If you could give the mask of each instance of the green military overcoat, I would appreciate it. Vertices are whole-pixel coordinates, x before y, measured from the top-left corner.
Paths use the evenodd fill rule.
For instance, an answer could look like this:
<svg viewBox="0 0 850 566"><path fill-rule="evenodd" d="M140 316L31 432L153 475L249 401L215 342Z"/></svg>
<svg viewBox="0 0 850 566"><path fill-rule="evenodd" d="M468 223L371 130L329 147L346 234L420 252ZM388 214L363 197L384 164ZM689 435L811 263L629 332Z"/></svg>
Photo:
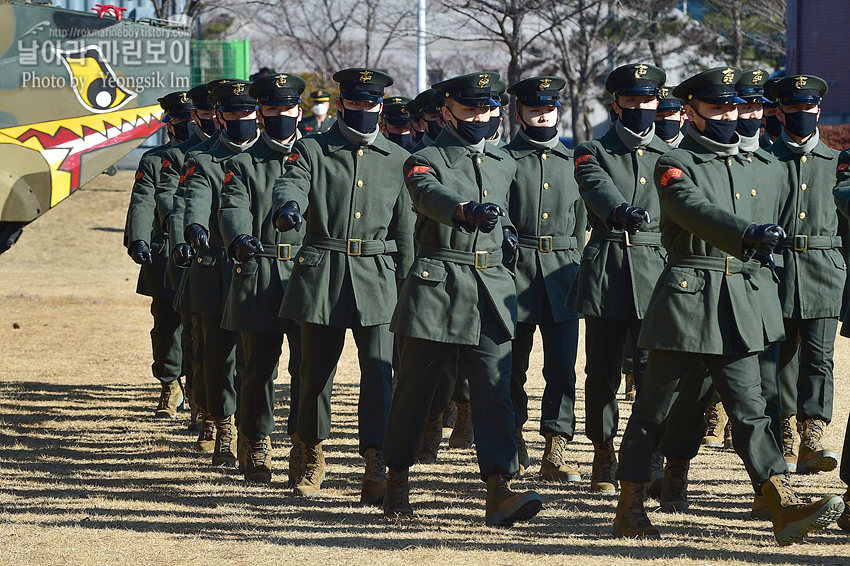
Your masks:
<svg viewBox="0 0 850 566"><path fill-rule="evenodd" d="M331 116L327 116L320 126L317 126L317 120L315 115L311 115L304 118L300 123L298 127L302 134L303 135L311 135L319 133L324 133L330 130L333 125L336 121L336 118Z"/></svg>
<svg viewBox="0 0 850 566"><path fill-rule="evenodd" d="M850 218L850 149L846 149L839 154L837 169L837 179L833 192L835 204L845 219ZM848 289L845 288L845 298L844 311L841 318L842 322L840 333L843 336L850 337L850 308L847 308L847 296Z"/></svg>

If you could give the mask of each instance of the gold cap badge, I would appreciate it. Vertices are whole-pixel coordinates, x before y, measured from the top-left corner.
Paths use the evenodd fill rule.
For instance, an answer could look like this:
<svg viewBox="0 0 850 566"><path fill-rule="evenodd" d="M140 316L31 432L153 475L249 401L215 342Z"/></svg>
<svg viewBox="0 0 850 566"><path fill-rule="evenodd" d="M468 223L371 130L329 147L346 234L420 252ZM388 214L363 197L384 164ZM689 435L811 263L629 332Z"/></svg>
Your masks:
<svg viewBox="0 0 850 566"><path fill-rule="evenodd" d="M795 86L798 89L802 89L807 83L807 78L803 76L799 76L796 81Z"/></svg>
<svg viewBox="0 0 850 566"><path fill-rule="evenodd" d="M234 95L238 95L243 93L245 89L243 88L246 86L242 83L235 83L233 86L233 93Z"/></svg>
<svg viewBox="0 0 850 566"><path fill-rule="evenodd" d="M547 78L541 79L539 89L539 90L543 91L549 88L551 84L551 80Z"/></svg>
<svg viewBox="0 0 850 566"><path fill-rule="evenodd" d="M639 79L646 74L648 70L648 66L647 66L643 64L640 64L635 67L634 79Z"/></svg>
<svg viewBox="0 0 850 566"><path fill-rule="evenodd" d="M486 86L490 83L490 75L488 74L480 74L478 83L477 83L480 88L482 88Z"/></svg>
<svg viewBox="0 0 850 566"><path fill-rule="evenodd" d="M366 83L373 78L373 73L370 71L360 71L360 75L359 81L363 83Z"/></svg>
<svg viewBox="0 0 850 566"><path fill-rule="evenodd" d="M733 68L728 68L722 71L723 75L722 82L725 84L732 84L734 81L734 76L735 72Z"/></svg>
<svg viewBox="0 0 850 566"><path fill-rule="evenodd" d="M282 88L285 86L287 78L288 78L287 75L282 74L278 74L276 78L275 85L278 88Z"/></svg>
<svg viewBox="0 0 850 566"><path fill-rule="evenodd" d="M754 84L758 84L762 80L763 76L763 72L761 70L757 70L754 74L752 79L752 83Z"/></svg>
<svg viewBox="0 0 850 566"><path fill-rule="evenodd" d="M179 102L182 103L187 103L188 101L187 93L183 92L185 93L181 93L179 97Z"/></svg>

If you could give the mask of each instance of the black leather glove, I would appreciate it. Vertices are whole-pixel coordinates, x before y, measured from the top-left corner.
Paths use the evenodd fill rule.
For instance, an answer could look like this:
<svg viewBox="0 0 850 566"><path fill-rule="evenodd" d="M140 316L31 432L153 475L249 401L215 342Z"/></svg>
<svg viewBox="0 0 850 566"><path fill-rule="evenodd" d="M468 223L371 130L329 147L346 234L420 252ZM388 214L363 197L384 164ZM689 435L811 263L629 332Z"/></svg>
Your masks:
<svg viewBox="0 0 850 566"><path fill-rule="evenodd" d="M247 235L239 235L234 241L232 245L235 257L240 262L245 262L251 259L256 253L264 251L261 241L255 237Z"/></svg>
<svg viewBox="0 0 850 566"><path fill-rule="evenodd" d="M139 265L152 263L152 257L150 249L147 243L142 240L136 240L129 245L128 253L135 263L139 264Z"/></svg>
<svg viewBox="0 0 850 566"><path fill-rule="evenodd" d="M775 250L781 239L785 238L786 234L780 226L773 224L764 224L762 225L751 225L746 231L743 237L743 243L744 247L755 250L760 253L768 256Z"/></svg>
<svg viewBox="0 0 850 566"><path fill-rule="evenodd" d="M192 255L192 249L190 245L186 243L180 243L175 246L172 251L171 254L172 261L179 267L187 267L191 261Z"/></svg>
<svg viewBox="0 0 850 566"><path fill-rule="evenodd" d="M639 230L644 222L648 223L651 221L649 213L644 209L623 203L614 210L614 219L624 230L633 235Z"/></svg>
<svg viewBox="0 0 850 566"><path fill-rule="evenodd" d="M464 206L464 220L483 233L489 233L494 229L498 221L498 217L507 215L507 213L496 204L492 203L486 203L482 204L473 201L468 203Z"/></svg>
<svg viewBox="0 0 850 566"><path fill-rule="evenodd" d="M504 263L513 263L516 257L517 250L519 246L519 241L517 235L509 228L503 228L503 240L502 244L503 260Z"/></svg>
<svg viewBox="0 0 850 566"><path fill-rule="evenodd" d="M285 232L294 229L299 232L303 222L303 218L298 203L294 201L289 201L281 207L275 220L275 226L278 231Z"/></svg>
<svg viewBox="0 0 850 566"><path fill-rule="evenodd" d="M185 228L184 233L185 238L190 245L196 250L201 251L209 250L209 236L206 230L198 224L191 224Z"/></svg>

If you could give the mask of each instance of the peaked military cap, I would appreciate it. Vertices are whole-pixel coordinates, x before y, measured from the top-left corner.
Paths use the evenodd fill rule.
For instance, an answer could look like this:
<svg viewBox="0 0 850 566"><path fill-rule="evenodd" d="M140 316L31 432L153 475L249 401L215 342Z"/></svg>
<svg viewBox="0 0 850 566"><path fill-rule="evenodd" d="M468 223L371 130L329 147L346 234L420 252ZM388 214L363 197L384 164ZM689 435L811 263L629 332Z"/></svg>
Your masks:
<svg viewBox="0 0 850 566"><path fill-rule="evenodd" d="M189 118L194 107L186 91L177 91L169 94L157 100L169 119L174 118Z"/></svg>
<svg viewBox="0 0 850 566"><path fill-rule="evenodd" d="M226 82L216 85L212 92L215 99L217 107L223 112L238 111L251 111L256 109L256 100L249 93L251 87L251 83L247 81L237 81L235 82Z"/></svg>
<svg viewBox="0 0 850 566"><path fill-rule="evenodd" d="M209 99L209 92L206 84L201 84L188 91L188 95L196 109L203 110L212 110L214 106L212 102Z"/></svg>
<svg viewBox="0 0 850 566"><path fill-rule="evenodd" d="M717 67L692 76L675 88L673 92L674 96L682 100L686 103L691 100L699 100L711 104L721 105L732 104L746 104L745 100L737 96L736 85L742 74L741 68L733 67Z"/></svg>
<svg viewBox="0 0 850 566"><path fill-rule="evenodd" d="M307 84L300 76L292 74L276 73L258 78L250 87L248 94L260 104L271 106L289 106L301 103L301 96Z"/></svg>
<svg viewBox="0 0 850 566"><path fill-rule="evenodd" d="M339 71L333 75L333 80L338 82L340 86L340 93L342 97L349 100L376 103L382 103L385 88L394 84L393 78L389 75L380 71L363 68L352 68Z"/></svg>
<svg viewBox="0 0 850 566"><path fill-rule="evenodd" d="M768 73L761 69L750 69L742 72L741 76L736 84L737 95L750 104L762 104L769 101L764 95L764 86L768 79Z"/></svg>
<svg viewBox="0 0 850 566"><path fill-rule="evenodd" d="M478 72L452 78L433 85L431 87L440 92L442 99L451 98L466 106L475 107L500 106L498 102L492 98L492 85L500 79L499 74L494 72Z"/></svg>
<svg viewBox="0 0 850 566"><path fill-rule="evenodd" d="M215 106L216 102L215 95L213 94L214 88L222 84L240 82L240 79L235 79L223 78L221 79L216 79L207 83L206 87L208 92L208 101Z"/></svg>
<svg viewBox="0 0 850 566"><path fill-rule="evenodd" d="M666 73L661 69L652 65L637 63L622 66L612 71L607 77L605 87L606 91L615 96L622 95L630 95L647 96L658 95L659 90L666 80Z"/></svg>
<svg viewBox="0 0 850 566"><path fill-rule="evenodd" d="M672 95L673 88L669 87L661 87L659 90L659 103L656 112L678 112L682 110L683 106L682 101Z"/></svg>
<svg viewBox="0 0 850 566"><path fill-rule="evenodd" d="M765 108L777 108L781 105L774 100L772 94L772 90L775 85L783 77L775 77L767 80L763 87L764 91L764 95L767 101L763 104Z"/></svg>
<svg viewBox="0 0 850 566"><path fill-rule="evenodd" d="M382 113L382 119L391 125L397 127L404 127L410 124L411 120L411 115L409 107L413 100L407 97L396 96L385 98Z"/></svg>
<svg viewBox="0 0 850 566"><path fill-rule="evenodd" d="M502 96L506 94L507 86L504 81L500 79L491 84L491 99L497 102L496 106L503 106L502 100Z"/></svg>
<svg viewBox="0 0 850 566"><path fill-rule="evenodd" d="M508 89L508 93L513 94L519 103L525 106L534 107L552 106L556 107L560 107L559 96L559 91L565 87L566 83L564 79L553 76L539 76L523 80L513 85Z"/></svg>
<svg viewBox="0 0 850 566"><path fill-rule="evenodd" d="M432 100L435 94L440 94L435 90L429 88L416 96L414 99L415 109L422 113L435 114L439 113L438 109L433 105Z"/></svg>
<svg viewBox="0 0 850 566"><path fill-rule="evenodd" d="M822 98L828 92L828 85L824 80L816 76L808 75L793 75L782 78L772 85L770 92L770 98L781 105L794 104L819 104Z"/></svg>
<svg viewBox="0 0 850 566"><path fill-rule="evenodd" d="M315 102L326 102L330 101L331 93L326 90L320 89L314 91L310 93L310 99Z"/></svg>

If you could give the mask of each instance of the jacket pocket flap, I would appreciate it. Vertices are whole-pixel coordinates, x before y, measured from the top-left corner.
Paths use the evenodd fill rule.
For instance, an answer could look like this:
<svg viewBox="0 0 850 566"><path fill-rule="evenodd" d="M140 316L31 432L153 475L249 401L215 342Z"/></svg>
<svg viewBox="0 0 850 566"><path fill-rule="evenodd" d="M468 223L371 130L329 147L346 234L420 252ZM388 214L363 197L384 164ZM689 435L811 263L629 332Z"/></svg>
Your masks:
<svg viewBox="0 0 850 566"><path fill-rule="evenodd" d="M704 288L705 284L704 276L693 269L681 268L672 268L665 278L665 285L674 289L679 292L683 293L694 294L700 291Z"/></svg>
<svg viewBox="0 0 850 566"><path fill-rule="evenodd" d="M318 266L324 256L324 252L312 247L302 247L298 253L295 260L297 266Z"/></svg>
<svg viewBox="0 0 850 566"><path fill-rule="evenodd" d="M435 260L419 259L414 262L408 274L422 281L437 283L446 281L447 277L447 272L442 262Z"/></svg>
<svg viewBox="0 0 850 566"><path fill-rule="evenodd" d="M217 261L217 256L211 253L200 253L193 261L202 266L212 266L216 265Z"/></svg>
<svg viewBox="0 0 850 566"><path fill-rule="evenodd" d="M827 251L827 253L830 257L837 268L842 269L846 269L846 264L844 259L841 253L838 250L832 249Z"/></svg>
<svg viewBox="0 0 850 566"><path fill-rule="evenodd" d="M594 261L600 253L600 244L596 242L591 242L585 246L581 256L581 261Z"/></svg>
<svg viewBox="0 0 850 566"><path fill-rule="evenodd" d="M243 263L234 263L234 273L238 275L245 276L252 275L256 273L258 268L258 262L254 260L250 260Z"/></svg>

